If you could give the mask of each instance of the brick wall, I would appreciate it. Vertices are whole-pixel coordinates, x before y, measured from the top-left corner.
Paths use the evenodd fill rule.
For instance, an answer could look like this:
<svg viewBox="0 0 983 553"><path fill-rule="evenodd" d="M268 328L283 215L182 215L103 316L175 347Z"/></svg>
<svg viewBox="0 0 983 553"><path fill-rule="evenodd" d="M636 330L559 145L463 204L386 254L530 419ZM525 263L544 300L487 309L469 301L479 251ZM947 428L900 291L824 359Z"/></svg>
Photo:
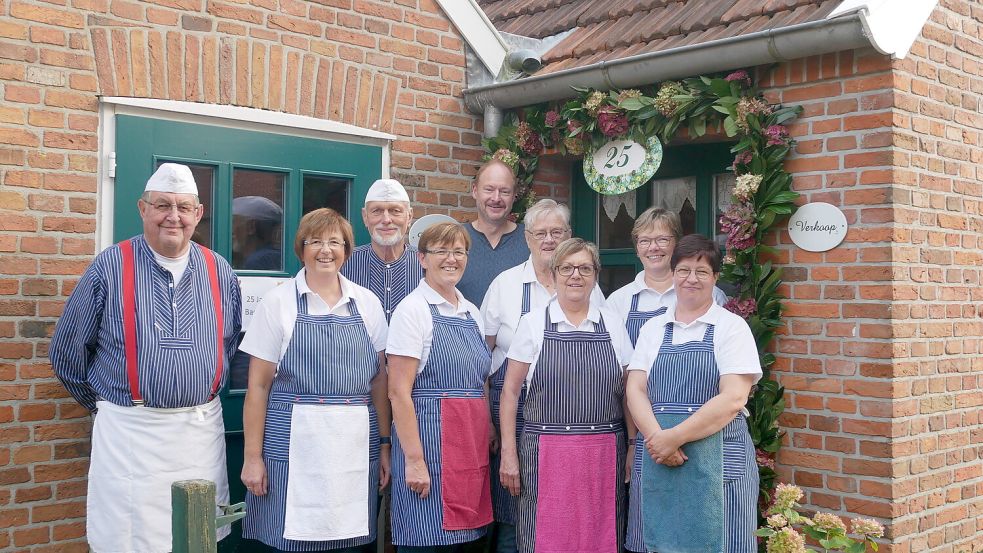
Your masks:
<svg viewBox="0 0 983 553"><path fill-rule="evenodd" d="M971 2L943 1L905 61L894 61L869 49L799 60L759 71L772 100L802 105L806 112L790 128L799 144L786 165L804 201L826 201L842 208L851 227L843 245L827 253L810 253L795 248L783 232L775 259L786 266L787 326L777 342L776 374L787 390L788 408L780 423L789 431L779 460L781 479L803 486L809 506L846 515L875 516L888 525L888 551L976 552L983 544L983 429L979 413L983 398L983 364L979 359L983 329L980 319L981 211L980 134L983 124L980 110L983 7Z"/></svg>
<svg viewBox="0 0 983 553"><path fill-rule="evenodd" d="M48 339L67 295L95 252L98 94L143 97L247 106L335 120L389 132L398 136L392 147L392 174L408 184L418 212L442 212L463 220L471 218L470 179L481 156L481 120L466 112L461 99L465 72L464 43L433 0L228 0L0 0L0 301L0 550L84 551L85 486L90 418L65 394L46 360Z"/></svg>

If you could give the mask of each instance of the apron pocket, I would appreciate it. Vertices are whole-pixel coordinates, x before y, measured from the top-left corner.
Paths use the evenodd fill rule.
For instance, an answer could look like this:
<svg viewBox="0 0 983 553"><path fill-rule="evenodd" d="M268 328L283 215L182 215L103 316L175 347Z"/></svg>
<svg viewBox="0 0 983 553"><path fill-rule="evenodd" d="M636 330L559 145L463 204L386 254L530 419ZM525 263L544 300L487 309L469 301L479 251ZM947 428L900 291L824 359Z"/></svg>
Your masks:
<svg viewBox="0 0 983 553"><path fill-rule="evenodd" d="M738 415L735 419L728 424L722 431L723 463L723 480L728 482L740 479L746 474L749 454L748 452L751 447L750 437L745 419L742 415Z"/></svg>
<svg viewBox="0 0 983 553"><path fill-rule="evenodd" d="M535 552L540 553L562 552L571 553L617 553L616 494L620 484L617 449L617 434L594 435L541 435L539 439L538 460L538 493L536 511Z"/></svg>
<svg viewBox="0 0 983 553"><path fill-rule="evenodd" d="M369 414L367 406L331 405L308 405L294 404L290 426L288 473L283 537L290 540L323 541L355 538L369 535Z"/></svg>
<svg viewBox="0 0 983 553"><path fill-rule="evenodd" d="M268 407L266 415L263 443L263 455L267 458L280 461L288 461L291 428L291 415L290 404L282 404L286 409L277 408L277 404L271 403Z"/></svg>
<svg viewBox="0 0 983 553"><path fill-rule="evenodd" d="M462 530L479 528L491 523L493 519L490 485L489 450L489 413L484 399L458 398L440 399L441 426L440 481L443 519L442 526L443 530Z"/></svg>

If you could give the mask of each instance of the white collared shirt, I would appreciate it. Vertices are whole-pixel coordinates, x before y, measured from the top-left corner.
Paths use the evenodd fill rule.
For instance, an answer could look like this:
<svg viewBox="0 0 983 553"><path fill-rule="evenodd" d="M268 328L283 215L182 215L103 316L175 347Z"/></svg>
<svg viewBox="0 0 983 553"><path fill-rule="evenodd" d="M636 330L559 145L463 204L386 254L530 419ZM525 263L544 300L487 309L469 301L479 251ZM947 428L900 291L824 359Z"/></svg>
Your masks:
<svg viewBox="0 0 983 553"><path fill-rule="evenodd" d="M557 324L557 332L594 331L594 324L603 317L606 328L610 335L613 347L620 366L625 366L632 355L632 346L623 322L608 307L591 302L587 316L579 325L573 325L567 318L559 304L557 299L553 298L545 305L537 308L521 318L515 337L508 352L508 358L524 363L530 364L526 379L527 383L531 381L544 341L545 319L546 308L550 311L550 320Z"/></svg>
<svg viewBox="0 0 983 553"><path fill-rule="evenodd" d="M306 278L306 269L302 268L294 279L288 280L267 292L258 305L240 347L243 352L270 362L278 363L289 346L298 313L296 295L298 291L307 297L309 315L321 316L331 314L350 317L349 300L353 299L363 320L371 342L376 351L383 351L386 345L387 329L386 319L380 301L371 291L356 284L339 274L342 296L334 306L330 306L307 285Z"/></svg>
<svg viewBox="0 0 983 553"><path fill-rule="evenodd" d="M531 257L527 261L500 274L491 283L482 303L481 310L486 336L496 336L495 348L492 353L492 362L491 373L496 372L505 360L521 317L522 298L524 283L530 283L530 311L544 305L556 294L552 294L538 281ZM595 285L590 298L591 305L604 305L604 298L599 286Z"/></svg>
<svg viewBox="0 0 983 553"><path fill-rule="evenodd" d="M613 292L608 296L606 305L612 309L620 318L622 322L626 321L631 308L632 298L639 291L638 311L654 311L664 306L671 309L675 306L677 299L675 290L672 286L662 294L645 283L645 273L641 270L633 281ZM713 301L719 305L724 305L728 299L724 291L715 286L713 290Z"/></svg>
<svg viewBox="0 0 983 553"><path fill-rule="evenodd" d="M484 336L483 326L479 310L476 306L464 298L462 294L455 289L458 301L456 307L446 300L424 280L420 281L418 286L399 303L391 318L390 329L386 350L387 355L398 355L410 357L421 360L416 370L418 375L422 372L428 361L433 337L433 320L429 305L435 305L439 314L452 317L466 318L469 313L477 324L482 337Z"/></svg>
<svg viewBox="0 0 983 553"><path fill-rule="evenodd" d="M674 326L672 343L677 344L702 340L708 325L714 325L713 343L715 359L720 374L753 374L760 378L762 371L754 338L748 325L741 317L713 303L705 314L687 325L675 320L675 305L665 313L650 320L641 328L636 348L628 367L628 371L635 370L650 373L663 341L666 324L671 322Z"/></svg>

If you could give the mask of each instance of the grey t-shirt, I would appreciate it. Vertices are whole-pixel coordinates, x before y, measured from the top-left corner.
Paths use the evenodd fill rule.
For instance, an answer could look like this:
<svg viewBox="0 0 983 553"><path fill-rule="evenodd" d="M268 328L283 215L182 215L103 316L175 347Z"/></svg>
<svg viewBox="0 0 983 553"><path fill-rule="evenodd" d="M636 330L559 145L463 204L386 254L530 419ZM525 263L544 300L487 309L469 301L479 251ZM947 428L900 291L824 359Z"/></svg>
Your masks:
<svg viewBox="0 0 983 553"><path fill-rule="evenodd" d="M457 287L466 299L475 304L480 306L487 290L494 278L504 271L520 264L527 260L530 254L524 235L524 226L518 223L516 229L502 236L496 248L492 248L486 237L469 223L464 225L471 237L472 243L468 258L468 263L462 278Z"/></svg>

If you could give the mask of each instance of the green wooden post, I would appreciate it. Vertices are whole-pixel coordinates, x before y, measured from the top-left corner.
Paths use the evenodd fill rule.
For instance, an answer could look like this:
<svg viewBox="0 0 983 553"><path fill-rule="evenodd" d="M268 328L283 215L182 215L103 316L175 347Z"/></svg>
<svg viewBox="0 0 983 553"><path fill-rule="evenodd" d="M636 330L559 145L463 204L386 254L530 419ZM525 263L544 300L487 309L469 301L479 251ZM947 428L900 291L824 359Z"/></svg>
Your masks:
<svg viewBox="0 0 983 553"><path fill-rule="evenodd" d="M216 484L207 480L189 480L172 483L172 553L217 553L216 532Z"/></svg>

